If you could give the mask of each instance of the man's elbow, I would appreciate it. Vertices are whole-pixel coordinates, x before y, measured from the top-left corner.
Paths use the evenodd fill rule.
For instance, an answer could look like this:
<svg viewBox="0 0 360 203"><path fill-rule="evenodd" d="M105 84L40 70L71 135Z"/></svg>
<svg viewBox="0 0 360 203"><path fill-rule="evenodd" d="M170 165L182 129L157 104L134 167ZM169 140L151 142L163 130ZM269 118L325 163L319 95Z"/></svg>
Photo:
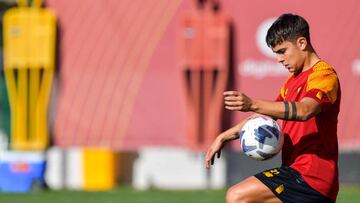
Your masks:
<svg viewBox="0 0 360 203"><path fill-rule="evenodd" d="M299 112L297 116L297 120L300 121L306 121L315 116L317 113L316 111L312 111L309 109L304 109L300 111Z"/></svg>
<svg viewBox="0 0 360 203"><path fill-rule="evenodd" d="M321 108L320 104L316 101L315 100L306 98L307 99L305 99L297 105L297 113L296 120L301 121L306 121L310 119L316 115L321 112ZM296 111L295 112L296 114Z"/></svg>
<svg viewBox="0 0 360 203"><path fill-rule="evenodd" d="M303 113L305 114L300 114L297 116L297 120L300 121L306 121L310 119L312 117L311 114L309 114Z"/></svg>

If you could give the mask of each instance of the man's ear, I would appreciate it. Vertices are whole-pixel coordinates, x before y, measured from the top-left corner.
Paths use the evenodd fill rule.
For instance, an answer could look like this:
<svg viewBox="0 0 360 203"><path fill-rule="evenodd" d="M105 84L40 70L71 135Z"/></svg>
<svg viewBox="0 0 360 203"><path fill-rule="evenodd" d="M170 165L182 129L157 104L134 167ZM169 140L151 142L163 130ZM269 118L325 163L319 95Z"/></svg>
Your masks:
<svg viewBox="0 0 360 203"><path fill-rule="evenodd" d="M307 47L307 41L305 37L299 37L297 40L297 45L301 50L305 50Z"/></svg>

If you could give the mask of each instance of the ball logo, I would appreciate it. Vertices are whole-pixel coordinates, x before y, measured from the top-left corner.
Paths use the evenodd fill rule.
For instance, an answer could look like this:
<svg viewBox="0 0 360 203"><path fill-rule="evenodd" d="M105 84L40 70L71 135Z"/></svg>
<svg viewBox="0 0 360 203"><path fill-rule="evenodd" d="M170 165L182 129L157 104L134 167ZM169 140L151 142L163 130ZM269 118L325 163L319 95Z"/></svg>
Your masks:
<svg viewBox="0 0 360 203"><path fill-rule="evenodd" d="M263 145L264 145L267 138L271 139L275 136L278 141L279 139L279 134L280 134L279 130L275 127L264 125L256 129L255 130L255 141L256 139L259 143L260 150L261 149L263 149Z"/></svg>
<svg viewBox="0 0 360 203"><path fill-rule="evenodd" d="M267 45L265 41L267 32L269 28L270 28L272 24L276 19L277 18L270 18L263 21L259 26L256 35L256 44L258 48L261 52L264 55L270 58L275 58L275 54L272 51Z"/></svg>

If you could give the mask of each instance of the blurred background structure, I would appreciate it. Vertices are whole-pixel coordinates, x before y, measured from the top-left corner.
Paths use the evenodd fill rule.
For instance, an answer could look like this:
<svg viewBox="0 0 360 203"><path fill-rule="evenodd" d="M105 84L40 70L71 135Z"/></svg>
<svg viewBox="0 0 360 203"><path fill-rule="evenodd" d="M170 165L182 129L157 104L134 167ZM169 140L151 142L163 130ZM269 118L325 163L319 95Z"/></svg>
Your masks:
<svg viewBox="0 0 360 203"><path fill-rule="evenodd" d="M31 187L48 185L52 189L108 190L120 184L130 184L139 190L153 187L173 189L223 188L268 167L280 165L279 156L270 161L256 162L240 153L238 141L228 146L225 154L211 171L206 171L204 165L204 150L219 132L246 117L247 113L224 111L222 104L222 91L230 89L240 90L252 97L272 100L276 98L283 82L288 76L287 70L278 64L265 42L266 31L276 17L286 12L296 13L305 17L310 24L312 44L320 56L335 67L342 85L342 103L339 117L338 138L340 150L340 179L342 183L360 184L360 140L357 131L360 121L360 97L358 91L360 84L360 12L360 2L353 0L336 1L308 0L298 1L222 0L63 0L29 1L1 0L0 4L2 24L0 91L0 191L30 192ZM25 62L17 56L10 58L8 49L27 50L30 62ZM20 36L26 37L28 44L9 44ZM28 13L8 14L12 11L26 8ZM11 178L18 178L18 182L8 183ZM15 14L15 20L5 18ZM21 131L21 136L15 133Z"/></svg>

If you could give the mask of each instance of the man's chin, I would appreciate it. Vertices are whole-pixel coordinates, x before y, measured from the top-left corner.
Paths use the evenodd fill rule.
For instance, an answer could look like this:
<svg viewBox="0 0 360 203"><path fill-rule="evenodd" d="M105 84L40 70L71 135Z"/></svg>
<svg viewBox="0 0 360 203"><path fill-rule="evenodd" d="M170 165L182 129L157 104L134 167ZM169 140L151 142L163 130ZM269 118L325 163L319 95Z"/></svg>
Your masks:
<svg viewBox="0 0 360 203"><path fill-rule="evenodd" d="M288 68L289 73L292 74L297 75L298 73L298 72L294 70L289 70Z"/></svg>

